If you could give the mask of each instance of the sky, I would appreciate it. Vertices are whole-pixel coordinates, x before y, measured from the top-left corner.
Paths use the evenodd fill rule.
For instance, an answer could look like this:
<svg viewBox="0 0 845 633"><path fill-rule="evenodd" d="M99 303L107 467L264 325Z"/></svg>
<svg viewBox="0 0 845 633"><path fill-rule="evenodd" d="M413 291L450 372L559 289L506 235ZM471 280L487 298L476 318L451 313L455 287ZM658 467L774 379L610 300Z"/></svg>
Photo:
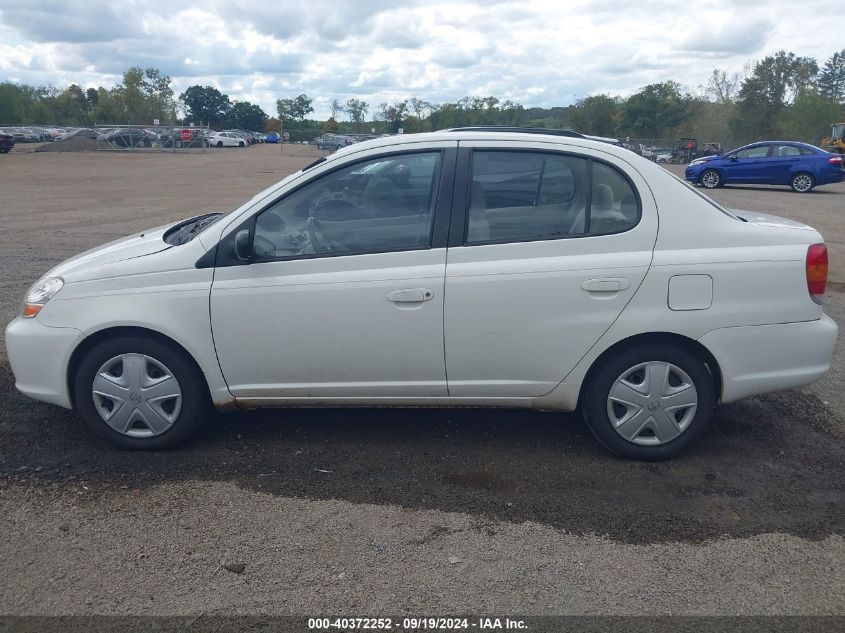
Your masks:
<svg viewBox="0 0 845 633"><path fill-rule="evenodd" d="M767 0L712 0L693 2L662 0L554 0L423 2L412 0L262 0L0 0L0 80L40 85L113 86L129 66L154 67L171 76L177 97L188 85L213 85L236 100L252 101L274 116L276 99L305 93L314 98L315 118L327 118L332 99L358 98L369 102L371 115L377 104L416 96L435 104L467 96L495 96L529 106L564 106L595 93L628 96L647 84L673 79L692 92L705 84L714 67L741 73L747 63L783 49L818 59L820 64L844 44L840 38L824 35L840 31L845 11L839 2Z"/></svg>

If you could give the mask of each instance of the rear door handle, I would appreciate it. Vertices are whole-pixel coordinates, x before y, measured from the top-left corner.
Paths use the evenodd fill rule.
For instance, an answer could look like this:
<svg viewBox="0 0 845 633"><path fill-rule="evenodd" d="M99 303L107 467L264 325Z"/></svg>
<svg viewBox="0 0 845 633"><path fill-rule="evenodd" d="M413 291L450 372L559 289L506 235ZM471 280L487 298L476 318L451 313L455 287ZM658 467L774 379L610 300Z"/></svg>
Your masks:
<svg viewBox="0 0 845 633"><path fill-rule="evenodd" d="M387 296L388 301L395 303L420 303L432 299L433 295L432 290L425 288L414 288L408 289L395 290L388 293Z"/></svg>
<svg viewBox="0 0 845 633"><path fill-rule="evenodd" d="M581 288L587 292L596 293L607 293L618 292L627 289L630 285L630 281L626 278L599 278L587 280L581 283Z"/></svg>

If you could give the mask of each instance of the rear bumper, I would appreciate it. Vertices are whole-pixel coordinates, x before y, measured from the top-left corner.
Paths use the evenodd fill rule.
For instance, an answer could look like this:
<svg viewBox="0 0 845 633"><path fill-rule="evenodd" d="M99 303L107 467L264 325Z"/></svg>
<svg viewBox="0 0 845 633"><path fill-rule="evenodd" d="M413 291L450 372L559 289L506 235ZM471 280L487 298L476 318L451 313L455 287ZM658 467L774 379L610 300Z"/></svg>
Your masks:
<svg viewBox="0 0 845 633"><path fill-rule="evenodd" d="M16 382L16 388L29 397L67 408L72 408L67 379L67 369L71 354L82 337L82 333L74 328L49 327L44 325L36 318L25 319L18 317L7 326L5 333L7 354Z"/></svg>
<svg viewBox="0 0 845 633"><path fill-rule="evenodd" d="M838 169L836 170L829 170L821 174L817 181L817 184L832 184L842 182L845 178L845 169Z"/></svg>
<svg viewBox="0 0 845 633"><path fill-rule="evenodd" d="M838 332L837 324L825 314L819 320L806 322L725 328L711 331L699 340L713 355L718 363L722 374L722 402L729 402L750 396L809 384L823 377L828 371Z"/></svg>

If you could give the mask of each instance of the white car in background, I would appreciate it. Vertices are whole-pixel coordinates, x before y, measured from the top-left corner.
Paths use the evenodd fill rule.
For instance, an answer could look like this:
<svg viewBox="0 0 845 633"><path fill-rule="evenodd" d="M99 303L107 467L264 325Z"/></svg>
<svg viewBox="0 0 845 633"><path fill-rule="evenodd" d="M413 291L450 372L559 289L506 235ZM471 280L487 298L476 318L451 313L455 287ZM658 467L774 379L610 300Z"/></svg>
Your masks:
<svg viewBox="0 0 845 633"><path fill-rule="evenodd" d="M27 293L20 314L6 329L7 351L18 389L31 397L78 411L95 434L118 446L135 449L167 448L185 440L201 423L208 408L319 406L486 406L581 412L602 445L628 458L661 459L676 455L705 434L717 403L810 383L827 373L838 329L821 307L827 275L827 251L820 234L806 225L768 215L728 211L654 163L625 149L564 132L549 134L465 130L389 137L363 142L299 170L227 214L208 214L137 234L76 256L48 271Z"/></svg>
<svg viewBox="0 0 845 633"><path fill-rule="evenodd" d="M227 132L214 132L207 136L210 147L245 147L247 143L246 139L233 133Z"/></svg>

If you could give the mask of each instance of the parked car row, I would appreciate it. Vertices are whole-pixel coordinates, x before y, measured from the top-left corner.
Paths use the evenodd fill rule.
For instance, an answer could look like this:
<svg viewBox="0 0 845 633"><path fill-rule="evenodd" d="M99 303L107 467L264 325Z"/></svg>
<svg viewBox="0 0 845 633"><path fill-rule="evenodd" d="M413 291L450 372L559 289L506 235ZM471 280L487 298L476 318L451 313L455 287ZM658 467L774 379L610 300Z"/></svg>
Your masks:
<svg viewBox="0 0 845 633"><path fill-rule="evenodd" d="M325 133L311 141L318 149L335 151L352 144L363 141L378 138L378 136L373 134L351 134Z"/></svg>
<svg viewBox="0 0 845 633"><path fill-rule="evenodd" d="M356 139L349 135L326 133L314 139L313 143L321 150L326 149L334 151L338 150L344 147L355 143Z"/></svg>
<svg viewBox="0 0 845 633"><path fill-rule="evenodd" d="M150 148L157 146L164 148L231 147L241 147L266 142L265 135L256 131L233 130L215 131L197 127L152 126L148 127L110 127L18 127L0 128L0 133L5 139L0 145L0 152L7 152L16 143L55 142L65 142L80 138L90 139L122 148ZM278 142L278 133L275 141L269 142Z"/></svg>
<svg viewBox="0 0 845 633"><path fill-rule="evenodd" d="M7 128L0 128L0 133L9 135L13 137L15 143L24 143L47 142L52 141L64 131L58 128L30 127L9 127Z"/></svg>
<svg viewBox="0 0 845 633"><path fill-rule="evenodd" d="M640 143L623 142L622 146L637 154L655 162L668 163L673 162L672 148L654 146L650 146Z"/></svg>

